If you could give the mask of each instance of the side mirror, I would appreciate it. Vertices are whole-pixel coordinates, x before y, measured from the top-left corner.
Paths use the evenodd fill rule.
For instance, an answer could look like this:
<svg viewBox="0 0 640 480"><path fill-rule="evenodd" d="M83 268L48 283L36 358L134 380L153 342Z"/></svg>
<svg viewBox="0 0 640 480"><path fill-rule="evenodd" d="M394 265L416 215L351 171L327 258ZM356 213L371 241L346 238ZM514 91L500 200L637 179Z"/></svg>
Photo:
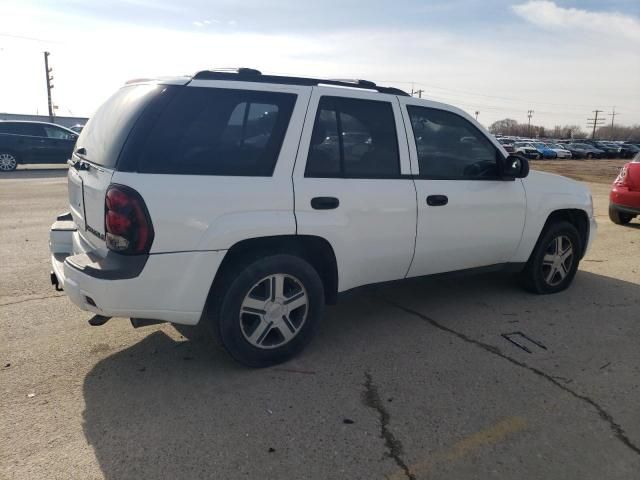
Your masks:
<svg viewBox="0 0 640 480"><path fill-rule="evenodd" d="M501 174L503 178L507 179L524 178L528 175L530 170L528 161L525 157L518 155L510 155L504 160Z"/></svg>

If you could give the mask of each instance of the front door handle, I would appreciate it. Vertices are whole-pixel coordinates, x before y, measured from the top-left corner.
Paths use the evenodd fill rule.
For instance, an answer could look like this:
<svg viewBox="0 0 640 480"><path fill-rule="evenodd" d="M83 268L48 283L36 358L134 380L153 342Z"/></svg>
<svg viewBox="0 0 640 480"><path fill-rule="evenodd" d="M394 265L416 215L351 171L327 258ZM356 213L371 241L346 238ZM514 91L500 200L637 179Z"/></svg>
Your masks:
<svg viewBox="0 0 640 480"><path fill-rule="evenodd" d="M338 198L332 197L315 197L311 199L311 208L318 210L325 210L334 209L339 206L339 202Z"/></svg>
<svg viewBox="0 0 640 480"><path fill-rule="evenodd" d="M448 201L448 197L445 195L431 195L426 198L427 205L432 206L442 206L447 205Z"/></svg>

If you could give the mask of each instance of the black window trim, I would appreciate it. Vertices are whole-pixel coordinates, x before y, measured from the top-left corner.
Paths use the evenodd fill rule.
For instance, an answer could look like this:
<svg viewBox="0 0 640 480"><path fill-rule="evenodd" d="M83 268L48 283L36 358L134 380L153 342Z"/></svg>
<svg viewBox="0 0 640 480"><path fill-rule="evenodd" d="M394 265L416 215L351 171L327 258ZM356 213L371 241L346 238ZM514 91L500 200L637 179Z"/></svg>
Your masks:
<svg viewBox="0 0 640 480"><path fill-rule="evenodd" d="M413 107L450 113L464 120L479 134L486 138L495 150L496 154L496 161L499 169L500 167L500 160L505 161L506 159L501 152L486 135L471 122L456 112L450 110L420 105L406 103L404 106L409 120L411 119L411 115L409 111L409 107ZM474 177L468 178L457 176L441 176L418 173L412 175L415 180L444 180L471 181L498 181L513 180L510 178L506 178L500 175L483 177ZM411 134L413 138L413 143L416 153L416 161L418 170L420 170L420 166L417 151L417 145L414 131L410 122Z"/></svg>
<svg viewBox="0 0 640 480"><path fill-rule="evenodd" d="M340 173L333 175L329 174L309 175L307 172L310 144L306 156L305 163L304 178L319 179L343 179L352 180L356 179L371 180L382 180L413 179L413 174L402 174L401 146L396 123L396 113L393 108L394 101L334 95L320 95L317 102L314 122L311 128L311 137L320 113L320 103L323 98L355 100L360 100L381 103L385 103L391 106L393 125L398 151L398 174L394 175L349 175L344 173L344 158L343 139L341 133L341 126L340 111L337 105L333 110L336 115L336 120L338 132L338 136L340 160Z"/></svg>

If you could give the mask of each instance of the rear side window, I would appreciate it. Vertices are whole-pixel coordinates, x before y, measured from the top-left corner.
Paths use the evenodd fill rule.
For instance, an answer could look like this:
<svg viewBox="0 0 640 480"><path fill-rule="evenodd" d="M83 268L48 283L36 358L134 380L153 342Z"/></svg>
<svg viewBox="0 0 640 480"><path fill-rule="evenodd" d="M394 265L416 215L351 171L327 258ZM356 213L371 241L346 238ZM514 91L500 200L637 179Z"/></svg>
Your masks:
<svg viewBox="0 0 640 480"><path fill-rule="evenodd" d="M197 87L187 87L180 90L155 122L138 156L138 171L142 173L238 176L271 176L275 167L296 100L296 94L271 92Z"/></svg>
<svg viewBox="0 0 640 480"><path fill-rule="evenodd" d="M320 100L312 133L305 173L305 177L383 178L397 178L400 174L398 143L393 110L390 102L364 100L340 97L323 96Z"/></svg>
<svg viewBox="0 0 640 480"><path fill-rule="evenodd" d="M76 143L76 148L84 148L86 151L85 158L91 162L109 168L115 167L122 148L133 126L140 115L150 102L171 88L163 85L142 84L123 87L112 96L97 110L84 127Z"/></svg>
<svg viewBox="0 0 640 480"><path fill-rule="evenodd" d="M5 133L18 135L33 136L38 136L42 137L46 136L45 131L43 125L38 123L20 122L8 122L6 123L0 123L0 133Z"/></svg>

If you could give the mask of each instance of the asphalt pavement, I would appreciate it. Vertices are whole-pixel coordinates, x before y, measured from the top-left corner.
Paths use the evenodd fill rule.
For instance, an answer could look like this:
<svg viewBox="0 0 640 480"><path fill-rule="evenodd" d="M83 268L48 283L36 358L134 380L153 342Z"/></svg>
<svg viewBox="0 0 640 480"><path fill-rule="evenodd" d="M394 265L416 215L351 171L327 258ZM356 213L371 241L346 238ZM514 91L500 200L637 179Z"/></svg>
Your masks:
<svg viewBox="0 0 640 480"><path fill-rule="evenodd" d="M271 369L253 370L240 366L200 335L189 341L169 324L133 329L127 319L114 319L101 327L88 326L89 314L79 310L49 284L48 228L57 214L66 210L66 179L63 170L20 171L0 177L0 479L91 478L340 479L638 479L640 459L640 221L625 227L613 225L606 216L608 186L592 184L600 233L569 291L550 296L535 296L519 289L509 274L430 278L358 290L328 310L319 335L297 359Z"/></svg>

